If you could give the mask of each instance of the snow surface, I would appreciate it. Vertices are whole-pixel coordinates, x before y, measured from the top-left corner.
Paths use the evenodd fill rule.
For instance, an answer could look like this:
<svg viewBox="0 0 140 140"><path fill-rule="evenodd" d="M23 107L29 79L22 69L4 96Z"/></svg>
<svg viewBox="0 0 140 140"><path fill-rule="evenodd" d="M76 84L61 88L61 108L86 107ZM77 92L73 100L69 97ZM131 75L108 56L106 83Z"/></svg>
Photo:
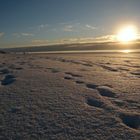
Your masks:
<svg viewBox="0 0 140 140"><path fill-rule="evenodd" d="M1 81L0 90L0 139L5 140L45 140L101 140L140 140L140 55L136 53L125 54L121 53L93 53L87 54L0 54L0 83Z"/></svg>

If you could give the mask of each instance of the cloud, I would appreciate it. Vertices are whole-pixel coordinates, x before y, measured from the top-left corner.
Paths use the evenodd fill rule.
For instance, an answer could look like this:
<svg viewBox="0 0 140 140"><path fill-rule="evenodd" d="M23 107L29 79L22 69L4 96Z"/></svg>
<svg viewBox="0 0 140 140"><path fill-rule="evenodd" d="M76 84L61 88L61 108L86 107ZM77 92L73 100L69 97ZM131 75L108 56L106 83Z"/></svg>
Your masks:
<svg viewBox="0 0 140 140"><path fill-rule="evenodd" d="M58 41L63 44L68 43L74 43L79 42L79 38L71 38L67 39L62 39Z"/></svg>
<svg viewBox="0 0 140 140"><path fill-rule="evenodd" d="M14 44L11 46L15 46L13 47L17 46L19 47L19 46L23 47L21 46L38 46L53 45L68 44L84 43L103 43L107 42L105 43L111 42L109 43L113 42L112 43L117 41L116 39L116 35L103 35L105 36L91 37L81 37L77 38L79 37L75 38L65 38L53 40L43 39L29 39L28 42L24 42L20 43L20 42L16 44ZM17 35L17 33L15 33L13 34ZM9 44L11 45L11 43Z"/></svg>
<svg viewBox="0 0 140 140"><path fill-rule="evenodd" d="M68 32L74 31L73 30L73 26L71 25L66 25L63 29L63 31Z"/></svg>
<svg viewBox="0 0 140 140"><path fill-rule="evenodd" d="M15 37L19 38L20 36L20 34L18 33L13 33L12 35Z"/></svg>
<svg viewBox="0 0 140 140"><path fill-rule="evenodd" d="M0 32L0 37L3 37L5 33L4 32Z"/></svg>
<svg viewBox="0 0 140 140"><path fill-rule="evenodd" d="M93 43L92 42L94 43L95 41L95 43L106 42L112 42L116 41L116 36L114 35L106 35L102 36L94 37L89 38L85 38L81 39L81 43L83 41L91 43L89 42Z"/></svg>
<svg viewBox="0 0 140 140"><path fill-rule="evenodd" d="M30 42L34 45L47 45L49 42L49 40L44 40L37 39L33 40Z"/></svg>
<svg viewBox="0 0 140 140"><path fill-rule="evenodd" d="M58 23L60 25L68 25L77 24L81 24L76 20L72 20L74 21L70 21Z"/></svg>
<svg viewBox="0 0 140 140"><path fill-rule="evenodd" d="M104 35L106 36L92 37L87 37L79 38L81 37L77 38L63 38L58 40L54 40L52 41L45 39L47 40L36 39L31 41L32 45L38 45L36 46L44 45L48 45L61 44L65 44L80 43L96 43L111 42L115 42L116 40L116 36L114 35Z"/></svg>
<svg viewBox="0 0 140 140"><path fill-rule="evenodd" d="M38 30L40 30L48 27L50 25L46 24L41 24L39 25L38 26Z"/></svg>
<svg viewBox="0 0 140 140"><path fill-rule="evenodd" d="M85 25L86 28L94 30L97 29L95 26L92 26L88 24Z"/></svg>
<svg viewBox="0 0 140 140"><path fill-rule="evenodd" d="M18 38L23 37L31 37L35 35L31 33L13 33L12 35Z"/></svg>
<svg viewBox="0 0 140 140"><path fill-rule="evenodd" d="M110 42L114 41L118 40L117 39L116 35L103 35L105 36L100 36L95 38L96 41L101 41L103 42L108 41L112 41Z"/></svg>
<svg viewBox="0 0 140 140"><path fill-rule="evenodd" d="M28 33L21 33L21 35L27 37L34 36L34 34Z"/></svg>
<svg viewBox="0 0 140 140"><path fill-rule="evenodd" d="M84 25L83 25L79 23L74 23L76 24L67 24L69 25L61 24L66 26L63 27L63 31L68 32L77 31L75 32L80 31L91 30L95 30L98 28L96 27L88 24Z"/></svg>
<svg viewBox="0 0 140 140"><path fill-rule="evenodd" d="M72 31L76 32L75 31L77 32L81 27L79 22L75 23L70 23L72 24L68 23L70 24L65 23L61 23L62 26L63 24L62 30L66 32L74 32Z"/></svg>
<svg viewBox="0 0 140 140"><path fill-rule="evenodd" d="M49 24L41 24L37 25L34 26L30 27L29 28L29 29L35 32L38 32L43 30L49 27Z"/></svg>
<svg viewBox="0 0 140 140"><path fill-rule="evenodd" d="M137 39L140 39L140 34L137 34Z"/></svg>
<svg viewBox="0 0 140 140"><path fill-rule="evenodd" d="M103 36L95 37L91 37L77 38L71 38L58 40L57 42L61 44L62 42L62 44L66 44L69 43L67 44L74 43L95 43L108 42L112 42L116 41L116 36L114 35L107 35Z"/></svg>

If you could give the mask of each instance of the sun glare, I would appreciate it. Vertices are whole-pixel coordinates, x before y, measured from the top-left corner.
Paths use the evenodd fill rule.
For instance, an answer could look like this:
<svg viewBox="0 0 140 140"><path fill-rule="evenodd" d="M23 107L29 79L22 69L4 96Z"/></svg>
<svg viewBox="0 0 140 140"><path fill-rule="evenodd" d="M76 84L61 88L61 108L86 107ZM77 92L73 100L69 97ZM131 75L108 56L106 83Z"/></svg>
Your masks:
<svg viewBox="0 0 140 140"><path fill-rule="evenodd" d="M120 42L127 43L133 41L137 39L137 28L135 26L131 25L130 26L126 26L121 29L118 33L117 36L117 40Z"/></svg>
<svg viewBox="0 0 140 140"><path fill-rule="evenodd" d="M130 53L132 51L130 50L123 50L120 52L126 53Z"/></svg>

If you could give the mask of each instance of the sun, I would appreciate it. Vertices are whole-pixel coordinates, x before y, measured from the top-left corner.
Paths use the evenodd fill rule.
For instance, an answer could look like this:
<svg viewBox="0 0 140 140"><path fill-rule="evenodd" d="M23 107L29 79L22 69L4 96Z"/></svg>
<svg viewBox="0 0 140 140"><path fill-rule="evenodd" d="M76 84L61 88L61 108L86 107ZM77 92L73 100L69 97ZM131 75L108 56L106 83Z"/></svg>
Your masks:
<svg viewBox="0 0 140 140"><path fill-rule="evenodd" d="M126 43L131 42L137 39L137 28L135 26L131 25L127 26L126 26L121 29L118 33L117 36L117 40L120 42Z"/></svg>

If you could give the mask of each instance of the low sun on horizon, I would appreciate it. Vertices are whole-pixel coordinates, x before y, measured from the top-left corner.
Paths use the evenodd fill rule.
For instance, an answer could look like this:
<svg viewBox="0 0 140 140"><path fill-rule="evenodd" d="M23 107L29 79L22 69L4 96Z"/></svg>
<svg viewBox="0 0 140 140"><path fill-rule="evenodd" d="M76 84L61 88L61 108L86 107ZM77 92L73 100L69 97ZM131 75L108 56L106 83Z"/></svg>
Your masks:
<svg viewBox="0 0 140 140"><path fill-rule="evenodd" d="M129 26L126 26L120 29L117 35L117 40L120 42L124 43L128 43L133 41L136 40L138 35L137 34L137 30L136 26L132 25L127 25Z"/></svg>

